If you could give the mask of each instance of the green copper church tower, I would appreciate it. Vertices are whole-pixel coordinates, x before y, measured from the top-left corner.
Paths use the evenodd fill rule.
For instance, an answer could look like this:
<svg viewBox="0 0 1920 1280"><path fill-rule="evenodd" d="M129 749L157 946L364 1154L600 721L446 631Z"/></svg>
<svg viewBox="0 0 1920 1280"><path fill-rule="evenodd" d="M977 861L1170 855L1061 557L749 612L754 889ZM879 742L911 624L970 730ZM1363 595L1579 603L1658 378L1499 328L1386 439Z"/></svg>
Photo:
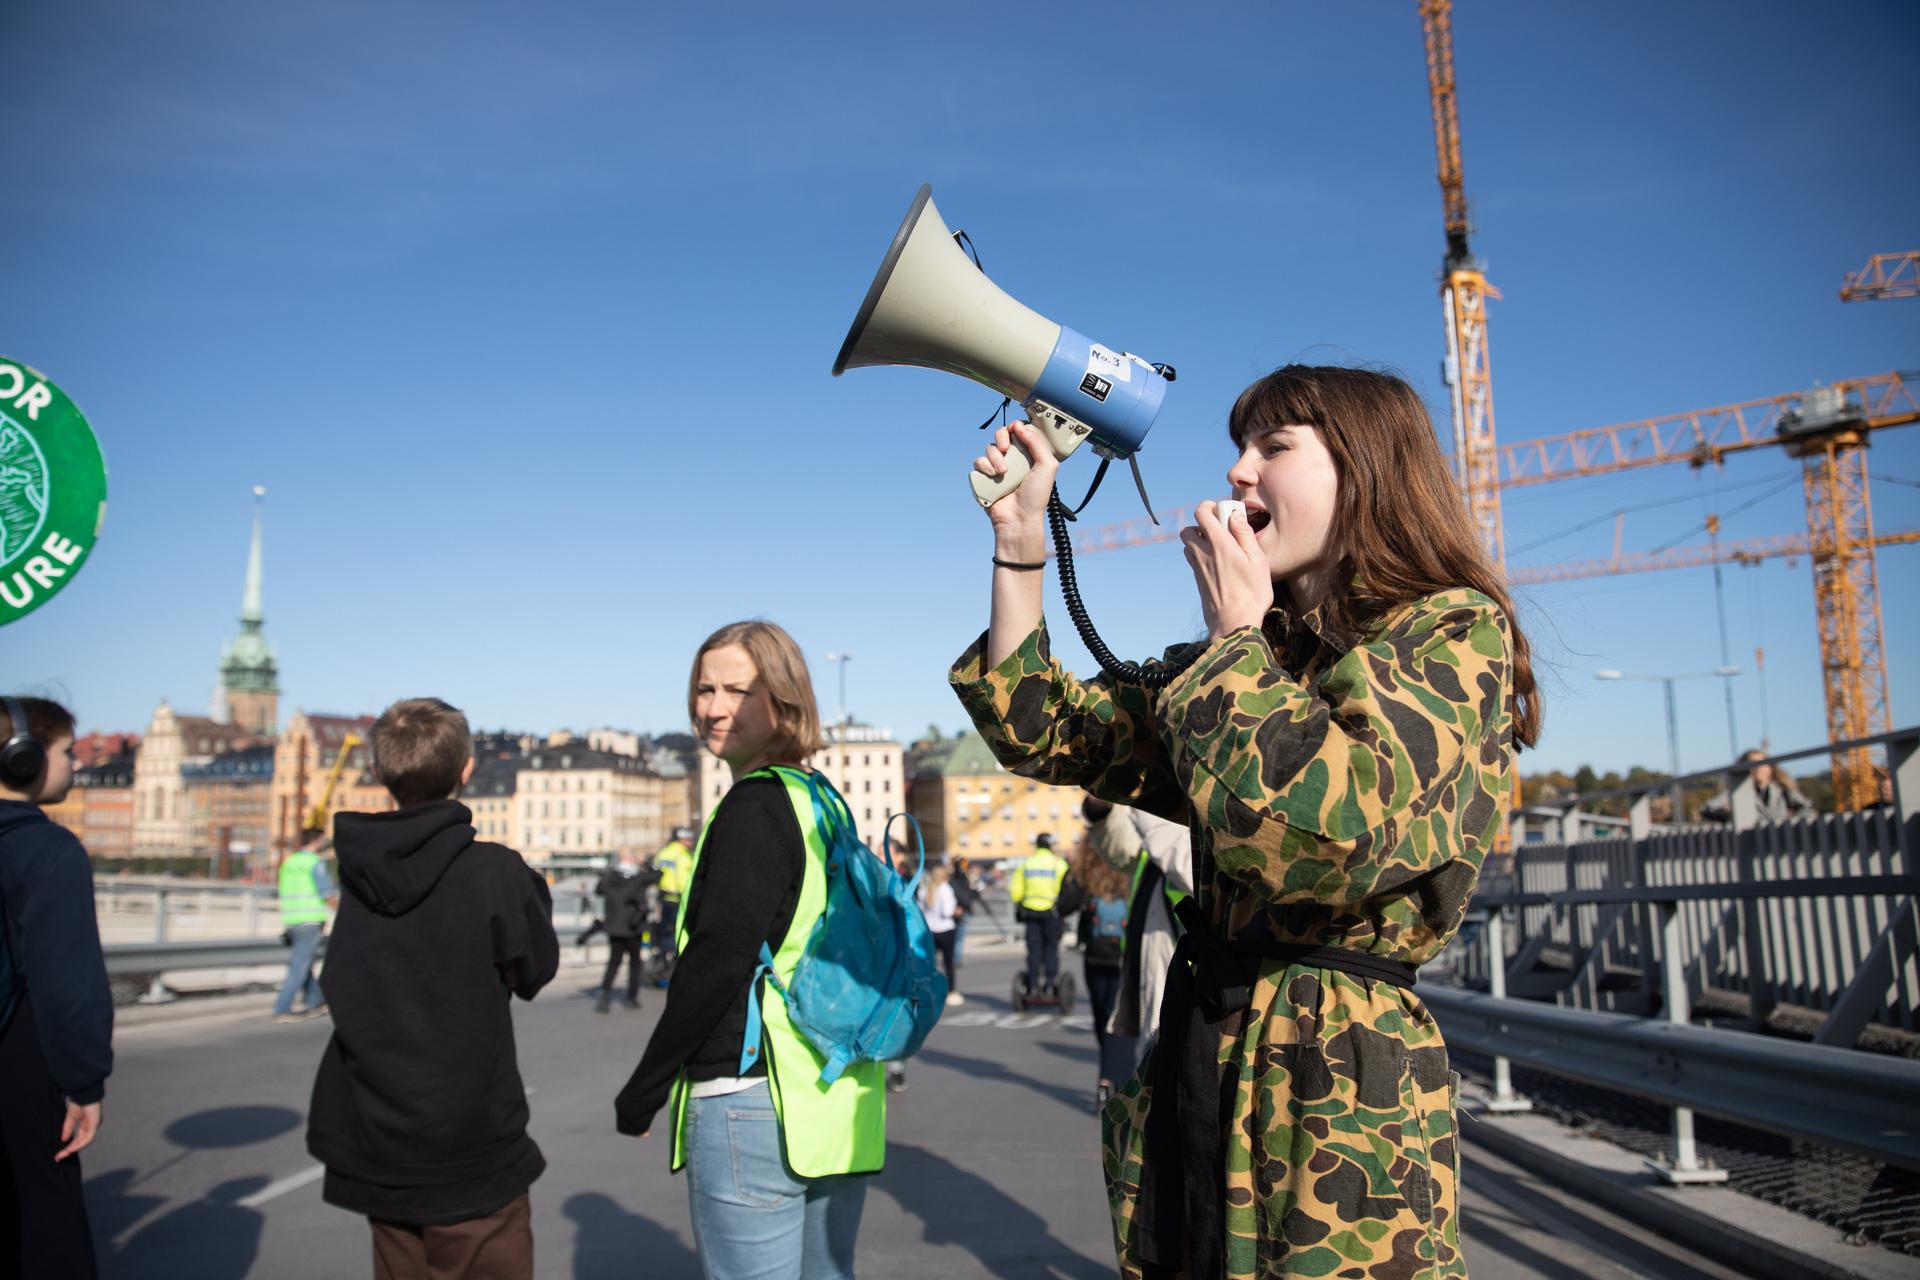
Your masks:
<svg viewBox="0 0 1920 1280"><path fill-rule="evenodd" d="M262 508L265 488L254 486L255 509L239 632L223 652L213 718L270 737L276 733L279 690L275 657L263 634Z"/></svg>

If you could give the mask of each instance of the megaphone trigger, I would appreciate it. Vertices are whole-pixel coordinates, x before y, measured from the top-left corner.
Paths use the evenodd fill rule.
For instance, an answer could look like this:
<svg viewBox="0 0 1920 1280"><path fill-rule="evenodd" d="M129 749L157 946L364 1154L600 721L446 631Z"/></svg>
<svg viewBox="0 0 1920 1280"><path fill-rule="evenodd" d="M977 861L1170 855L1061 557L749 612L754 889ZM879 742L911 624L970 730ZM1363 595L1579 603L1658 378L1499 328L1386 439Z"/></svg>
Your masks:
<svg viewBox="0 0 1920 1280"><path fill-rule="evenodd" d="M1090 427L1040 400L1026 405L1029 415L1029 424L1040 433L1056 460L1064 461L1090 437ZM969 481L976 499L984 509L1017 490L1031 470L1031 461L1024 448L1017 444L1006 455L1007 471L1001 476L986 476L977 471L970 474Z"/></svg>

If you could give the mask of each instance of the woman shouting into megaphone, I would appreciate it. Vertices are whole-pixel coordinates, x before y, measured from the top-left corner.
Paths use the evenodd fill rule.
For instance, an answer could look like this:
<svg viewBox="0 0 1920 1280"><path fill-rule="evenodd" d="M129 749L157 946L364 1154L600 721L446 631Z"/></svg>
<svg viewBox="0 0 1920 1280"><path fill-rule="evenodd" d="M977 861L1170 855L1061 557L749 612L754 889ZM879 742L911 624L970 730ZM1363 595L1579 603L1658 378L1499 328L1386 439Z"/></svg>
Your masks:
<svg viewBox="0 0 1920 1280"><path fill-rule="evenodd" d="M1231 507L1225 522L1207 502L1182 535L1208 631L1205 639L1169 649L1157 667L1186 667L1161 689L1110 674L1082 682L1052 658L1041 605L1045 512L1058 464L1025 423L1000 431L974 468L998 476L1014 446L1035 460L1027 482L989 510L994 539L990 626L952 667L951 683L999 760L1013 772L1190 824L1197 895L1181 905L1186 931L1167 979L1159 1042L1103 1113L1104 1162L1123 1274L1130 1277L1462 1277L1454 1100L1456 1083L1438 1027L1413 991L1416 973L1457 931L1511 788L1514 750L1535 743L1542 709L1509 596L1453 484L1422 401L1402 379L1366 370L1288 365L1248 387L1229 414Z"/></svg>

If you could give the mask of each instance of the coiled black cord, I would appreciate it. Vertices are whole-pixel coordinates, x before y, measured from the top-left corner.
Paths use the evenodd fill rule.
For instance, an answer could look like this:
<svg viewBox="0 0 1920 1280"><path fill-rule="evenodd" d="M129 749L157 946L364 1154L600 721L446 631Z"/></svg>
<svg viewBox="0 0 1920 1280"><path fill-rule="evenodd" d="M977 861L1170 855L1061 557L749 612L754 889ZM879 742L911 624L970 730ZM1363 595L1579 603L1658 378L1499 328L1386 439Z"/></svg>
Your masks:
<svg viewBox="0 0 1920 1280"><path fill-rule="evenodd" d="M1117 679L1155 689L1164 688L1188 669L1203 650L1197 645L1178 663L1150 667L1117 658L1098 635L1082 602L1073 565L1071 539L1068 524L1071 515L1056 491L1049 499L1048 517L1055 548L1055 561L1061 589L1069 615L1081 639L1103 670Z"/></svg>

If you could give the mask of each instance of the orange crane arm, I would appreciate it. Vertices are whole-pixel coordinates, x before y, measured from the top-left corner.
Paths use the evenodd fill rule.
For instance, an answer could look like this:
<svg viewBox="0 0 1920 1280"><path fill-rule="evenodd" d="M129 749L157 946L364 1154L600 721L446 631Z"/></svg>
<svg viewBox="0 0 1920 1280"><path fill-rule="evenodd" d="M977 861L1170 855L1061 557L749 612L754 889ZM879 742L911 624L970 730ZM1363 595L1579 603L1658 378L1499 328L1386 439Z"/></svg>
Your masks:
<svg viewBox="0 0 1920 1280"><path fill-rule="evenodd" d="M1839 292L1839 299L1844 302L1912 297L1920 296L1920 250L1903 253L1875 254L1861 271L1847 275Z"/></svg>
<svg viewBox="0 0 1920 1280"><path fill-rule="evenodd" d="M1766 558L1812 555L1811 541L1806 532L1734 542L1700 545L1663 552L1618 555L1608 558L1519 567L1509 571L1508 581L1514 585L1533 585L1628 573L1697 567L1717 563L1755 564ZM1920 543L1920 530L1904 530L1875 535L1871 541L1875 547Z"/></svg>
<svg viewBox="0 0 1920 1280"><path fill-rule="evenodd" d="M1469 256L1467 244L1470 229L1465 198L1451 27L1451 0L1420 0L1419 9L1423 25L1438 166L1438 179L1442 190L1449 265L1465 261Z"/></svg>
<svg viewBox="0 0 1920 1280"><path fill-rule="evenodd" d="M1778 431L1782 416L1794 410L1807 393L1797 393L1501 445L1498 450L1502 489L1680 462L1698 466L1715 463L1728 454L1782 443ZM1832 383L1831 391L1856 397L1868 430L1920 422L1920 379L1897 372Z"/></svg>
<svg viewBox="0 0 1920 1280"><path fill-rule="evenodd" d="M306 826L310 828L325 828L326 816L350 752L362 744L362 739L356 734L349 732L343 739L340 749L330 770L324 787L319 797L310 809Z"/></svg>

